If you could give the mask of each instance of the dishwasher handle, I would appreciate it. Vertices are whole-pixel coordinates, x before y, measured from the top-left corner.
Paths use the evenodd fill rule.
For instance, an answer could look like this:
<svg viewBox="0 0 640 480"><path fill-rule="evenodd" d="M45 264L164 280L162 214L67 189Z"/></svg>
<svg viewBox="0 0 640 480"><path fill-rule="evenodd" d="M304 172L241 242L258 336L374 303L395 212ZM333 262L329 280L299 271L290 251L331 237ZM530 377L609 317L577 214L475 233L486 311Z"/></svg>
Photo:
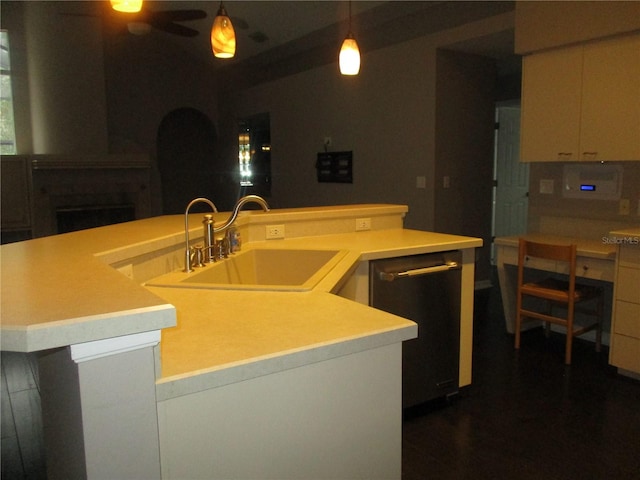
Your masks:
<svg viewBox="0 0 640 480"><path fill-rule="evenodd" d="M444 264L428 267L414 269L398 272L379 272L379 280L391 282L397 278L418 276L422 276L452 270L460 269L461 267L457 262L451 261Z"/></svg>

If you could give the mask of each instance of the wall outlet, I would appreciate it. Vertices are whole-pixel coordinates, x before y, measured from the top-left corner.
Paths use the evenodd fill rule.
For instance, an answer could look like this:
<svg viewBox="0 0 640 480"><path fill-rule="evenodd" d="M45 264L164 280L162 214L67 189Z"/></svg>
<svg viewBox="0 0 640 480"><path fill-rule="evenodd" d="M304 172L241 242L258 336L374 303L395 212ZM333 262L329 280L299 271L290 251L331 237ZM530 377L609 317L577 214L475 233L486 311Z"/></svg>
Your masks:
<svg viewBox="0 0 640 480"><path fill-rule="evenodd" d="M284 224L280 225L268 225L266 228L266 239L283 239L285 236L285 228Z"/></svg>
<svg viewBox="0 0 640 480"><path fill-rule="evenodd" d="M539 189L539 193L544 194L553 194L554 192L554 180L552 179L542 179L540 180Z"/></svg>
<svg viewBox="0 0 640 480"><path fill-rule="evenodd" d="M364 231L371 230L371 219L369 218L358 218L357 220L356 218L355 230L358 231Z"/></svg>
<svg viewBox="0 0 640 480"><path fill-rule="evenodd" d="M622 215L629 215L630 213L630 200L628 199L620 199L619 206L619 214Z"/></svg>

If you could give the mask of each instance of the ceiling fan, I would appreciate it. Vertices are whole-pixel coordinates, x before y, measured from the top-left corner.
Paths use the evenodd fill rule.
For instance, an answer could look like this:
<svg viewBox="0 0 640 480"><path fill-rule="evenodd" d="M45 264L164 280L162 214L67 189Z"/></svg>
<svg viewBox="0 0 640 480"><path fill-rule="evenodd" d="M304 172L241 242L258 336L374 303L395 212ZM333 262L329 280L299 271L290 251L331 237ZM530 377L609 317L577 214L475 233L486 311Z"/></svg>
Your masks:
<svg viewBox="0 0 640 480"><path fill-rule="evenodd" d="M181 10L176 10L154 11L144 7L141 11L134 14L121 14L127 21L127 26L129 31L134 34L140 35L148 33L153 28L171 34L187 37L194 37L199 34L198 30L183 25L176 22L182 22L202 19L207 17L206 11L200 10L189 9Z"/></svg>
<svg viewBox="0 0 640 480"><path fill-rule="evenodd" d="M199 34L198 30L185 26L178 22L192 21L206 18L207 14L204 10L188 9L164 10L153 10L143 7L139 12L133 13L118 12L106 6L102 6L97 2L82 3L72 2L60 2L65 8L58 13L66 16L89 17L96 17L103 16L113 28L121 28L125 23L130 33L138 35L148 34L153 29L184 37L194 37ZM98 5L104 10L96 10Z"/></svg>

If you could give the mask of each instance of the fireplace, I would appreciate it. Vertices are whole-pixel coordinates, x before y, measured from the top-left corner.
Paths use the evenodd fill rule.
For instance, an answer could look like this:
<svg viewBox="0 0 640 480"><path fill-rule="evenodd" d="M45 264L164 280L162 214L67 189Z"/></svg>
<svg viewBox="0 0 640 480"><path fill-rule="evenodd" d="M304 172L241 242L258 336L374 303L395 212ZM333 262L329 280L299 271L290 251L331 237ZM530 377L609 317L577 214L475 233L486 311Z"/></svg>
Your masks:
<svg viewBox="0 0 640 480"><path fill-rule="evenodd" d="M131 204L125 205L84 205L59 207L56 212L57 228L57 233L63 233L107 225L135 220L135 206Z"/></svg>
<svg viewBox="0 0 640 480"><path fill-rule="evenodd" d="M32 237L39 237L133 220L150 216L150 163L146 155L62 156L36 155L31 158L32 190Z"/></svg>

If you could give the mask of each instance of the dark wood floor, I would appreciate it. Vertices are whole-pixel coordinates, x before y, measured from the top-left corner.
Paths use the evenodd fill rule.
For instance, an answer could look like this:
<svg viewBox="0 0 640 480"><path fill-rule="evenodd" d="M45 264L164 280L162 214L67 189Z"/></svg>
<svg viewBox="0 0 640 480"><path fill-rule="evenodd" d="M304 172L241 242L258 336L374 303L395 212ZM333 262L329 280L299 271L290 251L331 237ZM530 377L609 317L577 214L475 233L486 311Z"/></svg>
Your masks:
<svg viewBox="0 0 640 480"><path fill-rule="evenodd" d="M1 420L1 471L0 478L10 480L18 479L31 480L46 480L39 386L38 378L37 359L35 354L25 354L10 352L2 352L1 361L1 404L0 408Z"/></svg>
<svg viewBox="0 0 640 480"><path fill-rule="evenodd" d="M596 354L592 343L576 340L571 367L564 366L564 335L554 334L548 340L540 329L525 332L519 353L513 349L513 336L506 333L498 289L494 288L476 293L473 368L473 385L448 405L434 404L406 416L403 427L403 480L434 479L472 479L565 480L640 479L640 382L619 376L607 363L608 350Z"/></svg>
<svg viewBox="0 0 640 480"><path fill-rule="evenodd" d="M607 352L595 353L591 343L576 342L572 367L563 365L563 335L546 339L540 330L524 333L520 352L513 351L513 339L505 330L498 289L494 287L476 293L473 371L473 385L449 404L437 403L407 413L403 427L403 480L433 479L440 480L527 479L562 480L640 479L640 383L619 376L607 363ZM39 408L38 379L33 357L8 353L2 353L2 479L45 479Z"/></svg>

